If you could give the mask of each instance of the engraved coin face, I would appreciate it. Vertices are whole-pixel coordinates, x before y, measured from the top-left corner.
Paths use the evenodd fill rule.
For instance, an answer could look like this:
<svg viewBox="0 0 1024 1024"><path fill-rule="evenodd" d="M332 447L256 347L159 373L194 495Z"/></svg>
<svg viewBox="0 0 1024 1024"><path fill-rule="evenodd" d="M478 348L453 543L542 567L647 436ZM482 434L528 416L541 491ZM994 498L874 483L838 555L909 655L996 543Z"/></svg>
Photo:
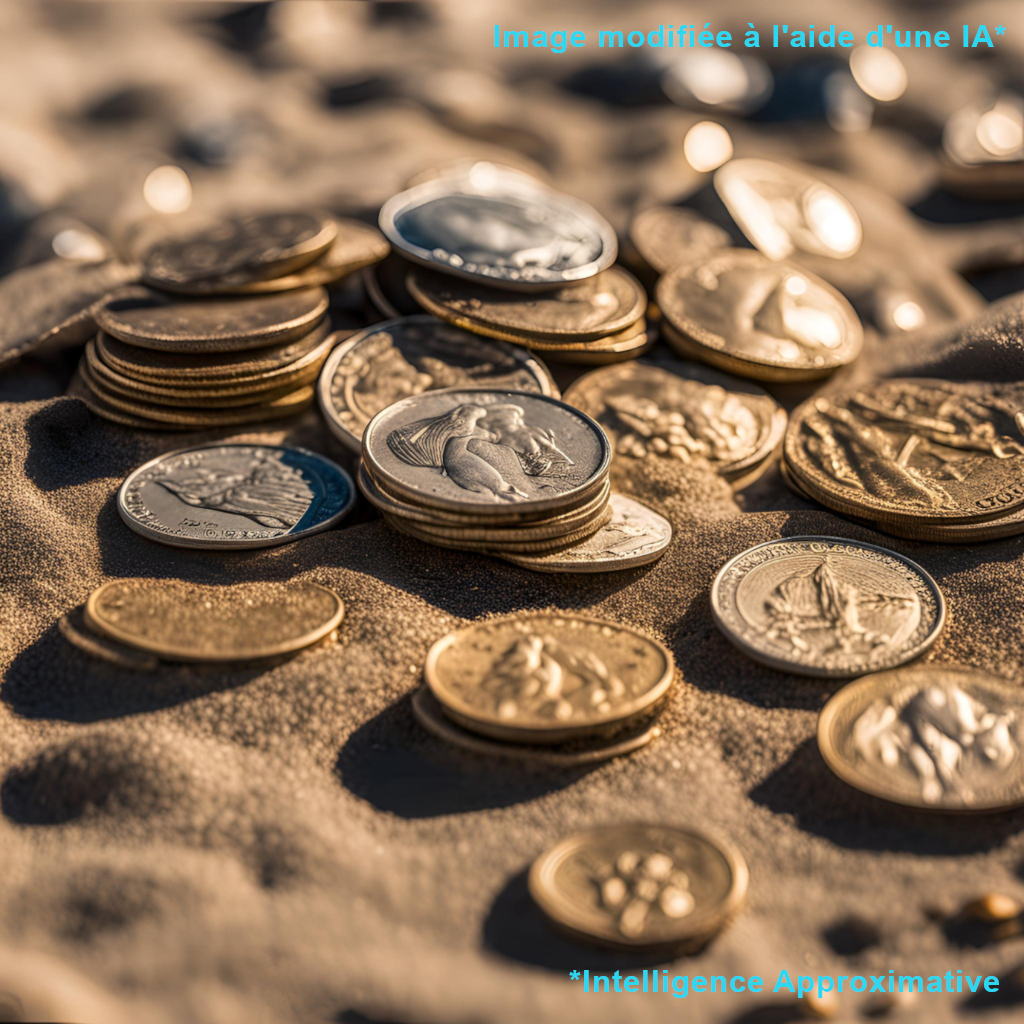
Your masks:
<svg viewBox="0 0 1024 1024"><path fill-rule="evenodd" d="M680 207L656 206L642 211L633 218L629 228L630 241L644 261L659 275L673 268L705 257L716 250L729 247L731 243L729 234L696 211Z"/></svg>
<svg viewBox="0 0 1024 1024"><path fill-rule="evenodd" d="M721 839L690 828L638 824L597 827L565 839L536 860L529 871L529 892L542 911L557 925L580 938L624 949L659 949L700 945L723 927L738 913L745 899L748 877L747 867L739 852Z"/></svg>
<svg viewBox="0 0 1024 1024"><path fill-rule="evenodd" d="M112 639L167 660L194 662L225 662L253 660L295 652L322 639L339 625L345 609L336 593L318 584L261 582L222 586L207 586L183 581L134 579L107 583L92 593L85 607L85 620L90 629Z"/></svg>
<svg viewBox="0 0 1024 1024"><path fill-rule="evenodd" d="M695 457L709 460L722 475L734 475L764 460L782 439L787 415L768 393L755 386L694 363L671 363L671 369L632 362L596 370L575 381L563 399L595 418L612 440L616 456L627 459L666 458L688 463Z"/></svg>
<svg viewBox="0 0 1024 1024"><path fill-rule="evenodd" d="M946 380L887 380L854 391L809 400L794 411L784 445L786 461L805 489L825 503L879 520L909 517L926 524L980 521L1009 513L1024 506L1024 435L1016 424L1013 398L1001 398L997 390L971 385L969 389Z"/></svg>
<svg viewBox="0 0 1024 1024"><path fill-rule="evenodd" d="M363 432L362 456L371 475L390 492L413 503L459 512L472 511L482 516L540 512L570 506L574 500L588 497L603 485L610 461L610 445L604 431L590 418L558 400L521 391L451 388L426 393L400 401L377 414Z"/></svg>
<svg viewBox="0 0 1024 1024"><path fill-rule="evenodd" d="M920 566L896 553L870 544L829 537L796 537L767 542L751 548L729 561L719 572L712 586L711 603L716 624L730 642L754 659L779 670L826 678L845 678L899 666L921 655L935 642L945 623L945 603L936 583Z"/></svg>
<svg viewBox="0 0 1024 1024"><path fill-rule="evenodd" d="M439 271L508 288L541 289L587 279L612 265L617 255L615 230L588 204L553 191L527 175L479 162L463 175L447 176L421 183L390 199L380 210L380 227L393 246L411 259Z"/></svg>
<svg viewBox="0 0 1024 1024"><path fill-rule="evenodd" d="M118 494L118 511L129 527L149 539L179 547L241 549L278 545L332 527L350 510L356 493L349 474L329 460L301 448L238 444L224 444L191 448L163 455L141 466L126 479Z"/></svg>
<svg viewBox="0 0 1024 1024"><path fill-rule="evenodd" d="M747 375L780 380L814 379L854 360L862 348L863 334L860 322L846 298L824 281L792 264L774 262L751 250L730 249L670 271L658 281L657 298L668 324L682 337L678 340L704 360Z"/></svg>
<svg viewBox="0 0 1024 1024"><path fill-rule="evenodd" d="M607 732L654 707L670 688L674 671L673 657L663 645L626 626L568 614L524 614L513 618L474 624L438 640L429 653L424 670L427 685L452 719L469 730L500 739L530 743L552 743Z"/></svg>
<svg viewBox="0 0 1024 1024"><path fill-rule="evenodd" d="M398 401L439 388L474 386L500 387L558 397L558 391L544 366L525 349L475 336L428 315L420 315L379 323L353 336L333 351L321 374L318 390L319 403L330 428L343 443L358 453L365 427L377 413Z"/></svg>
<svg viewBox="0 0 1024 1024"><path fill-rule="evenodd" d="M823 757L837 775L856 788L889 801L914 807L946 811L996 811L1024 804L1024 694L1019 683L961 666L932 664L871 675L844 686L824 707L819 718L818 741Z"/></svg>

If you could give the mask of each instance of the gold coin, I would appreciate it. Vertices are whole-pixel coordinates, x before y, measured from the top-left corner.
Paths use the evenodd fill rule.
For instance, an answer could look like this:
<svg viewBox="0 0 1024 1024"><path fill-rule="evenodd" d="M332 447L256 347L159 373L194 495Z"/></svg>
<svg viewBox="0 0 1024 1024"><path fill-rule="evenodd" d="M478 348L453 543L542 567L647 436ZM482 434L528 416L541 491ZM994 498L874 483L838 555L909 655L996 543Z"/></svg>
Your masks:
<svg viewBox="0 0 1024 1024"><path fill-rule="evenodd" d="M728 233L694 210L668 206L655 206L642 211L634 216L629 226L629 238L636 251L651 269L660 275L677 266L703 258L715 251L730 246L731 241Z"/></svg>
<svg viewBox="0 0 1024 1024"><path fill-rule="evenodd" d="M61 617L57 623L60 634L68 643L91 656L107 661L120 667L138 671L153 672L159 667L158 659L144 652L120 643L102 635L93 632L85 625L83 608L79 607Z"/></svg>

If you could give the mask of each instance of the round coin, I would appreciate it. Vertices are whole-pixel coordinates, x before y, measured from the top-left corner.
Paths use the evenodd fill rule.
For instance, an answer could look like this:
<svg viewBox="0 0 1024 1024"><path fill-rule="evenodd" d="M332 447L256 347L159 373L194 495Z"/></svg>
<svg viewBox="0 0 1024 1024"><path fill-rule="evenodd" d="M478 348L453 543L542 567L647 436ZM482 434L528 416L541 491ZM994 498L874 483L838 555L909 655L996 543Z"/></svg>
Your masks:
<svg viewBox="0 0 1024 1024"><path fill-rule="evenodd" d="M657 300L667 322L680 337L666 336L683 354L756 379L786 381L817 379L854 360L862 348L863 329L852 307L837 290L810 273L788 263L773 262L753 250L729 249L670 271L657 284Z"/></svg>
<svg viewBox="0 0 1024 1024"><path fill-rule="evenodd" d="M1019 684L975 669L932 663L922 666L875 674L857 680L840 689L823 708L818 723L818 744L826 763L844 781L869 794L906 806L952 812L991 812L1024 805L1024 691Z"/></svg>
<svg viewBox="0 0 1024 1024"><path fill-rule="evenodd" d="M825 678L846 678L901 665L923 654L937 638L945 623L945 602L935 581L916 563L892 551L861 542L831 537L793 537L761 543L733 558L717 574L710 593L714 621L728 640L750 657L780 671Z"/></svg>
<svg viewBox="0 0 1024 1024"><path fill-rule="evenodd" d="M465 174L437 178L412 187L387 201L380 211L380 227L393 246L409 258L435 270L508 288L544 289L586 279L613 265L618 250L614 229L590 205L551 190L529 176L481 162Z"/></svg>
<svg viewBox="0 0 1024 1024"><path fill-rule="evenodd" d="M549 744L610 732L633 718L652 710L670 689L674 673L673 657L662 644L627 626L569 614L541 613L476 623L442 638L429 651L424 670L427 684L450 718L470 731L506 741Z"/></svg>
<svg viewBox="0 0 1024 1024"><path fill-rule="evenodd" d="M475 336L428 315L419 315L379 323L356 334L334 350L323 369L318 386L318 401L332 432L349 448L358 453L365 427L377 413L400 400L435 389L462 386L485 386L527 391L558 397L558 391L544 365L525 349Z"/></svg>
<svg viewBox="0 0 1024 1024"><path fill-rule="evenodd" d="M729 247L731 243L729 234L694 210L679 207L657 206L642 211L634 216L629 226L629 239L640 256L656 274L663 274L674 267L704 258L716 250Z"/></svg>
<svg viewBox="0 0 1024 1024"><path fill-rule="evenodd" d="M530 868L528 883L532 898L553 923L580 939L629 950L658 949L697 950L738 913L745 899L749 871L739 851L720 839L690 828L643 824L596 827L567 838L539 857Z"/></svg>
<svg viewBox="0 0 1024 1024"><path fill-rule="evenodd" d="M149 539L180 547L230 549L260 548L277 545L332 527L351 509L356 491L349 475L330 460L301 448L260 445L224 444L184 449L155 458L130 474L118 492L118 512L129 527Z"/></svg>
<svg viewBox="0 0 1024 1024"><path fill-rule="evenodd" d="M458 512L502 516L511 509L521 514L560 509L599 490L609 469L611 449L605 432L589 417L554 398L512 390L451 388L427 392L398 402L377 414L363 432L362 453L368 472L390 492L413 503Z"/></svg>
<svg viewBox="0 0 1024 1024"><path fill-rule="evenodd" d="M227 586L208 586L184 581L135 579L106 583L91 594L85 606L85 620L90 629L119 642L170 661L199 662L230 662L249 661L292 653L318 642L338 627L345 609L338 595L319 584L299 582L278 583L265 581Z"/></svg>

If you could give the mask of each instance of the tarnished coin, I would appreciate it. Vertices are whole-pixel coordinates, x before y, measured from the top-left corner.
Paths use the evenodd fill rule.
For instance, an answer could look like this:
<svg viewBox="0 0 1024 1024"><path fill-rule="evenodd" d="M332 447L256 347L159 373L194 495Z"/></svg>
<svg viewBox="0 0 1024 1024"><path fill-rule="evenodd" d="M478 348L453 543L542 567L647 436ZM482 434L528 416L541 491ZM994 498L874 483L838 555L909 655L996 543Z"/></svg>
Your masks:
<svg viewBox="0 0 1024 1024"><path fill-rule="evenodd" d="M151 245L142 258L144 277L149 283L163 289L196 294L212 294L292 272L311 262L328 249L338 233L337 225L332 219L304 213L265 213L226 218L185 235L166 238Z"/></svg>
<svg viewBox="0 0 1024 1024"><path fill-rule="evenodd" d="M148 652L163 660L191 662L234 662L255 660L291 653L314 644L336 629L344 614L343 602L332 590L314 583L296 582L281 583L265 581L224 586L209 586L182 581L133 579L106 583L91 594L85 606L85 621L91 630L136 649Z"/></svg>
<svg viewBox="0 0 1024 1024"><path fill-rule="evenodd" d="M470 731L512 742L553 743L609 732L637 716L651 711L666 694L675 675L673 657L662 644L626 626L566 613L537 613L472 624L441 639L429 650L424 670L426 682L448 716Z"/></svg>
<svg viewBox="0 0 1024 1024"><path fill-rule="evenodd" d="M953 665L930 664L867 676L840 689L823 708L818 723L818 745L827 764L845 782L872 795L907 806L954 812L977 812L1002 810L1024 804L1024 692L1020 684L971 668Z"/></svg>
<svg viewBox="0 0 1024 1024"><path fill-rule="evenodd" d="M1017 423L1014 396L1001 397L997 388L925 379L898 379L883 381L857 390L808 400L794 411L783 447L788 466L805 490L828 506L881 522L903 520L930 525L981 522L1024 508L1024 437Z"/></svg>
<svg viewBox="0 0 1024 1024"><path fill-rule="evenodd" d="M393 246L411 259L439 271L508 288L543 289L587 279L614 264L618 243L613 228L588 204L553 191L531 177L486 163L475 163L467 174L433 179L402 192L385 203L380 212L380 227Z"/></svg>
<svg viewBox="0 0 1024 1024"><path fill-rule="evenodd" d="M916 563L892 551L861 542L831 537L793 537L758 544L730 560L718 573L711 589L711 604L715 622L728 640L750 657L780 671L825 678L846 678L902 665L924 653L937 638L945 623L945 602L935 581Z"/></svg>
<svg viewBox="0 0 1024 1024"><path fill-rule="evenodd" d="M535 571L563 573L595 573L635 568L651 563L661 557L672 539L672 528L668 520L639 502L619 494L612 494L609 500L611 519L607 524L583 542L546 555L530 556L511 554L502 556L510 562Z"/></svg>
<svg viewBox="0 0 1024 1024"><path fill-rule="evenodd" d="M223 444L190 448L160 456L131 473L118 492L118 512L129 527L149 539L180 547L240 549L274 546L332 527L351 509L356 492L349 474L327 459L301 448L242 444Z"/></svg>
<svg viewBox="0 0 1024 1024"><path fill-rule="evenodd" d="M651 269L660 275L675 267L702 259L717 250L731 246L729 234L694 210L668 206L655 206L637 213L630 223L629 238L636 251Z"/></svg>
<svg viewBox="0 0 1024 1024"><path fill-rule="evenodd" d="M854 310L838 291L814 275L791 264L772 261L752 250L728 249L700 261L673 269L659 280L656 297L668 325L677 333L666 332L667 339L685 357L697 358L736 373L758 379L784 381L809 380L823 377L856 358L863 344L863 330Z"/></svg>
<svg viewBox="0 0 1024 1024"><path fill-rule="evenodd" d="M556 510L601 489L610 465L611 449L605 432L589 417L553 398L512 390L451 388L427 392L395 403L375 416L363 433L362 456L370 474L390 492L413 503L458 512L472 511L484 517L514 512L530 513Z"/></svg>
<svg viewBox="0 0 1024 1024"><path fill-rule="evenodd" d="M412 271L407 280L409 291L424 308L443 319L473 332L515 342L534 336L551 341L572 340L585 341L623 332L643 317L647 304L646 293L638 281L621 267L613 267L584 282L541 293L517 294L483 284L419 270Z"/></svg>
<svg viewBox="0 0 1024 1024"><path fill-rule="evenodd" d="M147 288L135 288L116 293L94 310L98 325L109 335L134 346L182 354L207 354L253 349L291 342L310 332L327 314L330 299L325 289L314 288L263 298L173 299Z"/></svg>
<svg viewBox="0 0 1024 1024"><path fill-rule="evenodd" d="M616 456L635 459L670 458L686 463L695 456L707 459L724 476L734 476L765 460L782 439L786 425L786 414L772 397L756 386L693 363L675 363L662 367L633 362L593 371L575 381L563 399L596 419L612 440Z"/></svg>
<svg viewBox="0 0 1024 1024"><path fill-rule="evenodd" d="M530 868L528 883L532 898L554 924L583 940L629 950L660 949L695 952L734 918L744 904L749 874L743 857L730 843L692 828L645 824L626 824L593 828L567 838L539 857Z"/></svg>
<svg viewBox="0 0 1024 1024"><path fill-rule="evenodd" d="M367 267L362 270L360 276L364 289L372 304L385 319L396 319L401 317L422 314L422 307L410 294L406 286L410 265L406 259L396 253L392 252L387 258L371 267Z"/></svg>
<svg viewBox="0 0 1024 1024"><path fill-rule="evenodd" d="M399 400L439 388L466 386L485 386L527 391L558 397L558 390L545 367L525 349L472 335L431 316L419 315L379 323L356 334L335 349L322 370L318 390L320 406L333 433L350 449L359 452L364 428L376 414Z"/></svg>

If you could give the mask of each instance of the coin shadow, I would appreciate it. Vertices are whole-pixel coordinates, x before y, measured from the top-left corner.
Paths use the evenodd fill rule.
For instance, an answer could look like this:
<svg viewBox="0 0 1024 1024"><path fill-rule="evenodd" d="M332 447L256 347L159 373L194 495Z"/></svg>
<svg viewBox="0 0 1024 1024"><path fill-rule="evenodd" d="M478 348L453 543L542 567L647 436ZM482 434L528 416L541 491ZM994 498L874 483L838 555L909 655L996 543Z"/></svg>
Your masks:
<svg viewBox="0 0 1024 1024"><path fill-rule="evenodd" d="M968 823L961 815L947 815L891 804L848 786L832 773L821 756L814 738L804 742L783 765L750 791L749 795L754 802L775 813L791 816L800 829L852 850L908 852L924 856L953 857L989 851L1016 836L1024 826L1024 810L987 815L971 815Z"/></svg>

